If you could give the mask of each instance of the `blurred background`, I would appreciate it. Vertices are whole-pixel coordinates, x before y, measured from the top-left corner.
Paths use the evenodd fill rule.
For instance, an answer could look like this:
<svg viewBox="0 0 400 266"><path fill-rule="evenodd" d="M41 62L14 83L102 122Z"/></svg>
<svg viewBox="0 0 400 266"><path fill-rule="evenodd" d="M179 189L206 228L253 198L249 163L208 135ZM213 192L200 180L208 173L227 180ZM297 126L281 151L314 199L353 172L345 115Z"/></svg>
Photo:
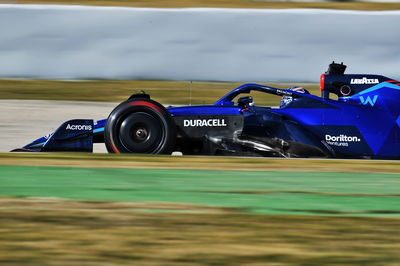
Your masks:
<svg viewBox="0 0 400 266"><path fill-rule="evenodd" d="M16 154L7 152L53 131L64 121L75 118L102 119L119 103L138 90L144 90L157 101L167 105L210 104L244 82L256 82L280 88L302 86L319 96L319 77L333 60L347 64L347 73L377 73L399 80L399 49L400 1L329 1L169 0L109 1L105 0L39 1L0 1L0 264L9 265L233 265L399 265L400 163L393 161L292 159L117 155L104 154L105 147L95 147L96 154ZM256 105L277 106L281 98L269 95L254 95Z"/></svg>

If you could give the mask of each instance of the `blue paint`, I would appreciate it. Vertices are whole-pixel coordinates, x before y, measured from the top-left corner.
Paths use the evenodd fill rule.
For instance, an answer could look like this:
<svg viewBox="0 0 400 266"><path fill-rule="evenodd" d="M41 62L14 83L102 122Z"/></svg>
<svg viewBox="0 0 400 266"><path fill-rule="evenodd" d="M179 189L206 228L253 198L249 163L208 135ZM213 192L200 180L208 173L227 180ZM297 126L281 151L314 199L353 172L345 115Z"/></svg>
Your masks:
<svg viewBox="0 0 400 266"><path fill-rule="evenodd" d="M368 85L364 84L358 85L356 92L351 96L341 97L336 100L289 90L280 89L252 83L242 85L228 93L212 105L200 106L168 107L168 112L174 117L182 116L223 115L240 115L244 117L244 130L249 130L250 134L260 135L273 132L273 136L287 140L316 146L321 145L330 149L335 156L361 156L394 157L400 156L400 86L384 81L377 84ZM236 105L235 98L246 95L252 91L256 91L276 95L277 97L286 96L291 96L294 100L283 108L275 108L251 106L245 107ZM48 137L42 137L25 146L27 148L39 150L48 144ZM93 125L93 129L90 134L103 134L107 119L97 120ZM62 134L58 137L76 137L75 135L67 136ZM349 75L348 79L361 75ZM378 80L386 77L376 76ZM291 120L291 124L286 122Z"/></svg>

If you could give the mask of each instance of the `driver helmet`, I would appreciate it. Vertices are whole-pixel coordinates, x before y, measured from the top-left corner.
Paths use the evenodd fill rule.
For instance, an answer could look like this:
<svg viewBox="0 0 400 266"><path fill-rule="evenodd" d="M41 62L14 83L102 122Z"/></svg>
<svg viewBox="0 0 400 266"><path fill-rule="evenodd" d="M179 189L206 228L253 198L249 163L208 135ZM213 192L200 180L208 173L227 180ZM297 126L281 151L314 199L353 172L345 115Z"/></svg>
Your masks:
<svg viewBox="0 0 400 266"><path fill-rule="evenodd" d="M280 102L280 108L286 107L287 105L293 101L293 97L289 96L283 96ZM310 94L309 91L302 87L291 87L286 90L289 90L294 91L302 93Z"/></svg>

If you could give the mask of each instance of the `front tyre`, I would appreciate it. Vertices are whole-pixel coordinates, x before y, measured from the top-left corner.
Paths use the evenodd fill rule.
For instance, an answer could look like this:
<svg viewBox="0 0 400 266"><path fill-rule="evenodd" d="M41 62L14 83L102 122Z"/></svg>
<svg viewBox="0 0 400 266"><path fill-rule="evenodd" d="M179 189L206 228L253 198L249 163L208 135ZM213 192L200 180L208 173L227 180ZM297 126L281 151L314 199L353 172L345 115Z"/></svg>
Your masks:
<svg viewBox="0 0 400 266"><path fill-rule="evenodd" d="M157 154L171 154L175 145L176 135L175 124L171 116L168 112L161 104L149 99L139 99L135 98L126 101L117 106L110 114L106 123L104 132L105 142L108 152L113 153L134 153Z"/></svg>

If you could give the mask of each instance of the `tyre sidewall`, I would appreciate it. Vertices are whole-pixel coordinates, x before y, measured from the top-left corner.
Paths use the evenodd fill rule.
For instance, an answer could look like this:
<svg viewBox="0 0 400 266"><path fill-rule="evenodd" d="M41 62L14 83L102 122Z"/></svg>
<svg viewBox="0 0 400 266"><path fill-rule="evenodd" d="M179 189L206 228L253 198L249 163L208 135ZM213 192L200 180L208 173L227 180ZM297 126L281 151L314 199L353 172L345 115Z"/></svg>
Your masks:
<svg viewBox="0 0 400 266"><path fill-rule="evenodd" d="M174 121L168 111L160 103L147 99L132 99L119 104L110 114L107 120L104 131L105 137L105 142L107 149L110 153L138 153L133 148L127 147L122 143L119 130L123 121L129 117L129 115L139 112L149 114L158 121L162 131L161 134L160 144L159 142L154 149L139 153L158 154L170 154L173 150L175 144L176 134Z"/></svg>

